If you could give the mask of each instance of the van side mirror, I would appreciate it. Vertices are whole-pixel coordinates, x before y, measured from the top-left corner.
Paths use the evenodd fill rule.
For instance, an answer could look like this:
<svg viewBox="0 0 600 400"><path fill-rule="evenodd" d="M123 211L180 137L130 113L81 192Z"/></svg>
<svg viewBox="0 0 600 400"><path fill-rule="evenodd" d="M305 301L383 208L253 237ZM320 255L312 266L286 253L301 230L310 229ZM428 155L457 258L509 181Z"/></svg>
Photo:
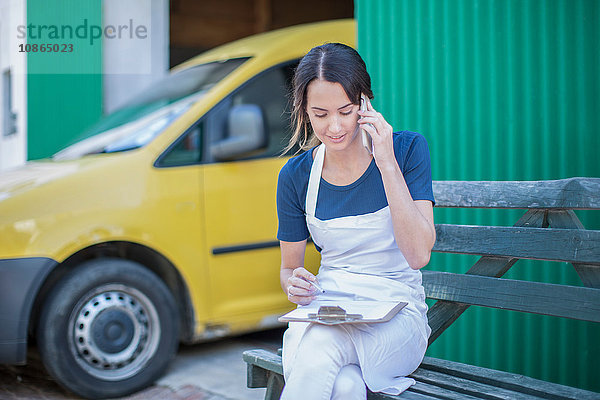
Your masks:
<svg viewBox="0 0 600 400"><path fill-rule="evenodd" d="M218 160L225 160L250 154L252 152L267 146L267 138L263 114L261 109L258 105L252 104L240 104L232 107L228 115L227 122L229 137L212 144L211 149L212 158Z"/></svg>

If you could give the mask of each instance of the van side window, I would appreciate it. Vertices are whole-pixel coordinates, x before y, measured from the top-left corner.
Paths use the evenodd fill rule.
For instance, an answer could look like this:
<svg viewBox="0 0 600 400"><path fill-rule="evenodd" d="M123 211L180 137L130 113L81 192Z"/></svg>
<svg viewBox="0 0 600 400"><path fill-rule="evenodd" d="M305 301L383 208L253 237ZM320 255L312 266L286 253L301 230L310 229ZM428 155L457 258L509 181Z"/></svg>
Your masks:
<svg viewBox="0 0 600 400"><path fill-rule="evenodd" d="M191 128L181 137L180 137L164 155L160 157L157 163L157 167L164 167L181 166L197 164L201 161L202 155L202 123L198 123L197 125Z"/></svg>
<svg viewBox="0 0 600 400"><path fill-rule="evenodd" d="M287 145L291 132L290 122L291 110L290 90L293 73L299 61L295 61L274 67L258 75L216 105L187 132L170 146L159 158L155 164L156 167L171 167L222 161L246 160L258 158L279 156ZM219 158L215 148L220 144L225 143L233 136L230 130L229 118L232 110L239 110L244 107L247 112L258 111L262 118L266 135L264 139L264 146L247 152L241 151L239 156ZM239 133L243 136L247 133L242 129ZM232 145L231 141L226 145Z"/></svg>
<svg viewBox="0 0 600 400"><path fill-rule="evenodd" d="M244 85L221 103L222 110L211 110L208 120L212 122L208 130L211 144L229 138L232 133L228 132L227 113L237 107L246 105L251 106L257 106L261 112L267 137L265 141L265 146L248 154L237 157L232 160L243 160L267 157L279 156L286 146L291 135L290 119L291 113L291 103L290 98L291 82L294 70L298 61L274 67L260 74ZM215 162L217 159L211 159L207 162Z"/></svg>
<svg viewBox="0 0 600 400"><path fill-rule="evenodd" d="M255 156L264 157L275 156L279 155L288 142L290 135L290 107L288 99L290 89L288 67L276 67L264 73L253 80L239 90L233 97L232 102L232 106L243 104L253 104L257 105L262 109L267 132L269 136L266 149Z"/></svg>

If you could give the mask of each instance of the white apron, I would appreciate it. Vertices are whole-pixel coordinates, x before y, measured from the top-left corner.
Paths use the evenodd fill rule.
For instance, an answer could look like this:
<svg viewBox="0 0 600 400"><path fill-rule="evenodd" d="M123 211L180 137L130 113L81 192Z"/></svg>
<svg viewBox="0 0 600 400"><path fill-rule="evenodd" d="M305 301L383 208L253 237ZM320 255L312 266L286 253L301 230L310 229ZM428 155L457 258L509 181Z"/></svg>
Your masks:
<svg viewBox="0 0 600 400"><path fill-rule="evenodd" d="M411 269L395 241L389 206L369 214L342 217L329 220L320 220L315 217L317 198L325 154L325 147L322 143L318 148L311 170L306 197L306 220L313 242L321 248L321 264L317 278L326 293L319 295L318 300L334 300L338 299L407 301L408 305L389 322L368 324L345 324L341 325L347 331L355 346L365 382L371 391L397 395L413 384L415 380L405 377L416 369L422 360L431 330L427 323L425 296L420 271ZM296 349L309 323L290 323L284 339L283 367L286 377L292 367Z"/></svg>

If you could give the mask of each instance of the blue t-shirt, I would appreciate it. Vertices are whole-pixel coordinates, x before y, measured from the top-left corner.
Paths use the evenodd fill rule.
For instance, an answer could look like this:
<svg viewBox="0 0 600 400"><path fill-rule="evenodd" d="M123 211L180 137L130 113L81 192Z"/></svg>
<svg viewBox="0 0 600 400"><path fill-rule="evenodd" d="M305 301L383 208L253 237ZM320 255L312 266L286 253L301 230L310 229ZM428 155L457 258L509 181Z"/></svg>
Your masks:
<svg viewBox="0 0 600 400"><path fill-rule="evenodd" d="M380 172L373 158L367 169L361 177L349 185L339 186L328 183L322 177L320 182L315 215L319 220L325 220L348 216L361 215L378 211L388 205ZM279 224L277 236L278 240L293 242L306 240L309 236L305 215L305 206L309 176L313 162L312 149L294 157L290 158L279 173L277 192L277 208ZM429 151L425 138L418 133L406 131L393 134L393 139L395 155L413 200L429 200L434 202Z"/></svg>

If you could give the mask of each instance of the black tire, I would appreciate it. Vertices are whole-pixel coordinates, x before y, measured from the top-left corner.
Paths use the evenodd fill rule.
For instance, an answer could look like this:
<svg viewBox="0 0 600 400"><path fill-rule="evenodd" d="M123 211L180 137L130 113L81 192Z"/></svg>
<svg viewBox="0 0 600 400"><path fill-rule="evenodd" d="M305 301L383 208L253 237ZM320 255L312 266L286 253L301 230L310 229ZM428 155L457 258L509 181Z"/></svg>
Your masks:
<svg viewBox="0 0 600 400"><path fill-rule="evenodd" d="M172 294L165 284L157 275L135 262L114 258L102 258L85 262L71 271L53 288L42 307L37 333L38 346L44 364L49 373L64 387L81 396L94 399L120 397L137 391L151 384L162 375L175 354L178 346L179 323L178 310Z"/></svg>

